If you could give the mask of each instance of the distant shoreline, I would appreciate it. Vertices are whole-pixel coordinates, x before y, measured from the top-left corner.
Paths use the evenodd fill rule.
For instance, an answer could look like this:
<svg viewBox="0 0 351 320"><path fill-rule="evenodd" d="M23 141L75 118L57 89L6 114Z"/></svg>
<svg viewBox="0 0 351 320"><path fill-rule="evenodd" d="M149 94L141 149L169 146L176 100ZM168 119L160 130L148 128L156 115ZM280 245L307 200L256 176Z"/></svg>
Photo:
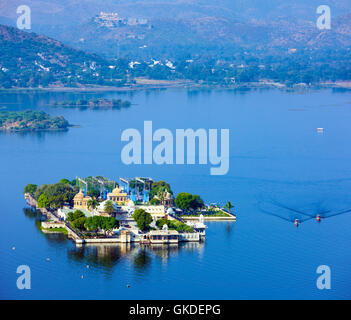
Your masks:
<svg viewBox="0 0 351 320"><path fill-rule="evenodd" d="M69 131L69 128L81 128L81 126L80 125L76 125L72 124L74 125L70 125L66 128L56 128L38 129L9 129L1 127L0 128L0 132L9 133L27 133L46 132L65 132Z"/></svg>
<svg viewBox="0 0 351 320"><path fill-rule="evenodd" d="M72 87L65 87L61 86L59 87L13 88L0 88L0 92L76 92L100 92L117 91L119 92L145 90L164 89L178 88L189 89L225 89L229 90L252 89L284 89L288 90L309 89L324 89L328 88L345 89L351 89L351 81L347 81L329 82L311 85L311 86L304 84L297 84L291 87L289 87L284 84L276 82L268 82L246 83L238 85L230 85L226 86L211 84L213 85L196 83L189 81L181 81L177 80L173 81L163 80L150 80L149 82L145 82L134 85L124 86L126 87L104 86Z"/></svg>

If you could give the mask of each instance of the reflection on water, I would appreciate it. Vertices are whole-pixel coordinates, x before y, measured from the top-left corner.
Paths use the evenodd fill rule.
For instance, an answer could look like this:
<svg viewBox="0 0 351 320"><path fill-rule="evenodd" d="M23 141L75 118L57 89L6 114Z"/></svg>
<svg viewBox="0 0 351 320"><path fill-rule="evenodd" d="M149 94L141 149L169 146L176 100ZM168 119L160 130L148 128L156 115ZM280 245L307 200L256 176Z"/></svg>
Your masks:
<svg viewBox="0 0 351 320"><path fill-rule="evenodd" d="M191 252L201 252L204 248L204 243L192 242L187 243L182 243L178 245L149 245L129 244L86 244L77 246L68 250L67 253L68 258L76 262L80 262L89 266L102 268L106 271L110 271L120 262L124 259L126 259L130 261L135 271L139 273L141 272L145 273L150 266L154 257L160 257L163 263L167 262L168 258L172 256L177 256L181 251L185 250Z"/></svg>
<svg viewBox="0 0 351 320"><path fill-rule="evenodd" d="M172 256L177 256L180 252L185 250L190 252L195 251L202 251L204 247L204 242L182 242L178 244L171 244L167 245L159 244L154 244L150 246L144 245L148 251L152 253L156 256L162 258L162 261L165 261Z"/></svg>
<svg viewBox="0 0 351 320"><path fill-rule="evenodd" d="M161 258L163 265L172 256L177 256L181 251L196 252L201 253L204 249L204 242L186 242L184 243L165 245L139 245L138 243L104 244L92 244L76 245L67 249L67 256L70 260L96 268L103 269L105 273L110 274L115 266L125 258L130 261L135 271L139 273L141 272L145 273L151 265L154 258ZM40 211L33 208L26 207L22 209L26 217L34 220L37 230L41 233L41 223L45 218ZM61 245L65 242L70 245L71 240L65 235L61 233L52 233L43 233L50 245L54 246Z"/></svg>
<svg viewBox="0 0 351 320"><path fill-rule="evenodd" d="M67 255L69 259L78 262L86 264L93 267L101 267L106 270L112 269L121 259L124 256L128 253L132 251L130 246L122 245L103 244L95 245L86 244L82 246L77 246L67 251Z"/></svg>
<svg viewBox="0 0 351 320"><path fill-rule="evenodd" d="M225 228L227 237L230 238L232 233L233 231L234 233L234 228L235 224L232 224L234 223L227 221L229 222L225 222L226 224Z"/></svg>
<svg viewBox="0 0 351 320"><path fill-rule="evenodd" d="M39 221L43 220L43 216L41 212L32 207L27 207L23 208L23 213L24 213L26 217L33 219L34 218L37 222L37 220Z"/></svg>
<svg viewBox="0 0 351 320"><path fill-rule="evenodd" d="M151 264L152 260L152 259L149 252L148 252L147 248L143 247L140 247L137 253L133 255L132 261L134 269L139 272L145 272Z"/></svg>
<svg viewBox="0 0 351 320"><path fill-rule="evenodd" d="M22 138L33 138L41 142L42 142L46 139L45 138L47 135L60 137L65 135L68 133L69 129L64 129L66 130L57 130L29 131L24 131L20 132L6 131L0 130L0 135L7 136L14 136Z"/></svg>
<svg viewBox="0 0 351 320"><path fill-rule="evenodd" d="M25 216L31 219L34 219L34 223L36 228L38 232L45 234L46 237L45 237L49 244L53 245L54 246L58 244L61 244L68 241L68 237L65 234L61 233L48 232L44 233L41 229L41 221L45 220L46 219L44 215L40 211L35 209L35 208L30 207L26 207L22 209Z"/></svg>

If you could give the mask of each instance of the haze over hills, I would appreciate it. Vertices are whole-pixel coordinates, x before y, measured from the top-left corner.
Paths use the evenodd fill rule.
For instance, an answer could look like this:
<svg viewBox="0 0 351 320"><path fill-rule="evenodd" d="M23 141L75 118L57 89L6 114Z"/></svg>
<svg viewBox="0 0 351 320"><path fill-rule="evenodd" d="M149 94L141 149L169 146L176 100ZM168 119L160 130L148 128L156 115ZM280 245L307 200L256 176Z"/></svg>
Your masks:
<svg viewBox="0 0 351 320"><path fill-rule="evenodd" d="M173 18L177 19L206 17L211 16L227 18L235 18L242 19L243 22L247 22L253 19L264 19L268 21L280 17L298 18L302 20L314 20L317 7L322 4L328 5L332 7L334 16L342 15L346 12L351 10L351 3L347 0L326 0L322 2L319 0L293 0L289 1L283 0L219 0L215 1L207 0L125 0L121 1L109 0L86 0L82 1L78 0L2 0L0 6L1 16L16 19L16 8L20 5L27 5L31 7L34 20L38 18L41 22L37 24L77 24L77 20L83 22L102 11L107 12L117 11L121 16L130 16L150 18Z"/></svg>
<svg viewBox="0 0 351 320"><path fill-rule="evenodd" d="M350 60L351 52L349 48L334 50L326 49L314 51L310 49L302 50L293 50L289 54L279 57L267 56L266 51L254 51L250 53L239 49L228 59L210 57L194 59L189 59L182 57L171 60L144 60L136 61L132 59L104 59L95 54L90 54L70 47L54 39L8 26L0 25L0 87L8 88L15 87L83 87L90 86L133 86L143 79L147 79L189 82L207 85L236 86L234 87L250 86L256 83L277 83L289 86L301 83L305 85L318 84L326 81L351 80L351 69Z"/></svg>
<svg viewBox="0 0 351 320"><path fill-rule="evenodd" d="M161 80L189 80L201 83L227 85L242 85L246 83L273 81L290 85L301 83L308 84L351 79L351 0L327 0L323 3L331 6L332 14L332 30L319 30L316 25L317 16L316 9L321 4L319 0L297 0L293 1L277 0L220 0L215 2L208 0L141 0L137 1L91 0L82 1L72 0L5 0L0 3L0 23L7 24L0 26L0 86L5 87L69 86L90 85L133 85L139 77ZM20 31L16 28L17 6L25 4L31 8L31 30Z"/></svg>
<svg viewBox="0 0 351 320"><path fill-rule="evenodd" d="M76 48L82 49L108 57L120 57L127 56L145 59L150 58L173 58L183 55L207 55L218 56L218 51L221 55L230 56L233 49L244 48L248 50L278 50L279 54L292 48L346 47L351 45L351 0L327 0L322 3L330 6L332 10L332 30L321 31L316 26L317 15L316 10L321 3L319 0L296 0L292 1L280 0L221 0L217 1L205 0L141 0L137 1L89 0L84 1L70 0L4 0L0 6L0 23L15 25L17 17L16 9L18 5L26 4L32 9L32 30L55 38ZM95 19L101 12L116 13L120 19L145 19L147 24L122 24L114 27L98 24Z"/></svg>

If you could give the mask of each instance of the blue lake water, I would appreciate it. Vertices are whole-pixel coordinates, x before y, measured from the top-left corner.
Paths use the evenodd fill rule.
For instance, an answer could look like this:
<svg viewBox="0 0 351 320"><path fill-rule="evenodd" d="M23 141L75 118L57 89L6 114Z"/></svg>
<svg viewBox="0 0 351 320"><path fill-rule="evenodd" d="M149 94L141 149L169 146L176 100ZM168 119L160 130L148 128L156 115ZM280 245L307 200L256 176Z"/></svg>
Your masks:
<svg viewBox="0 0 351 320"><path fill-rule="evenodd" d="M283 92L275 90L237 92L221 90L190 91L174 89L120 93L0 93L0 105L10 110L31 109L44 110L53 115L62 114L70 123L81 125L66 132L25 134L0 134L0 299L274 299L351 299L351 252L350 248L351 214L344 214L322 220L319 224L313 219L304 222L296 229L292 223L269 214L276 214L292 220L295 214L291 211L271 205L272 199L291 209L312 213L326 211L337 212L351 208L351 92L325 90L300 92ZM36 226L37 217L26 211L22 191L26 183L53 183L62 178L86 177L92 175L101 175L114 179L121 177L147 176L168 181L175 193L185 191L201 195L206 202L224 203L229 200L236 205L237 222L209 222L206 243L180 245L176 247L106 246L88 246L78 248L62 235L43 235ZM121 162L121 131L127 128L137 128L142 131L144 120L151 120L155 129L218 128L230 128L230 170L226 176L210 176L210 165L126 165ZM133 104L129 109L102 111L51 108L50 104L56 101L91 97L130 99ZM18 265L27 265L31 268L32 290L18 290L16 286ZM319 265L328 265L331 269L331 290L318 290L316 286L317 275L316 270ZM321 126L325 132L321 134L315 130Z"/></svg>

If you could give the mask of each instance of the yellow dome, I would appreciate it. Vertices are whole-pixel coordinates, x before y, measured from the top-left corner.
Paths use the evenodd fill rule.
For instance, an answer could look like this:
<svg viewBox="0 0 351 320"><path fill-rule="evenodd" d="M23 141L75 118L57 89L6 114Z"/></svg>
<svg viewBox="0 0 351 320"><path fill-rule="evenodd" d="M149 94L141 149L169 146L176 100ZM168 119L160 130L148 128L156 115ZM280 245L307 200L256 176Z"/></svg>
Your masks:
<svg viewBox="0 0 351 320"><path fill-rule="evenodd" d="M121 189L119 187L115 187L117 188L113 189L112 193L117 194L121 193Z"/></svg>
<svg viewBox="0 0 351 320"><path fill-rule="evenodd" d="M123 190L121 188L117 187L116 188L112 190L112 192L107 195L110 196L127 196L127 193L123 192Z"/></svg>
<svg viewBox="0 0 351 320"><path fill-rule="evenodd" d="M74 200L79 200L84 198L84 195L82 191L81 191L74 196Z"/></svg>

